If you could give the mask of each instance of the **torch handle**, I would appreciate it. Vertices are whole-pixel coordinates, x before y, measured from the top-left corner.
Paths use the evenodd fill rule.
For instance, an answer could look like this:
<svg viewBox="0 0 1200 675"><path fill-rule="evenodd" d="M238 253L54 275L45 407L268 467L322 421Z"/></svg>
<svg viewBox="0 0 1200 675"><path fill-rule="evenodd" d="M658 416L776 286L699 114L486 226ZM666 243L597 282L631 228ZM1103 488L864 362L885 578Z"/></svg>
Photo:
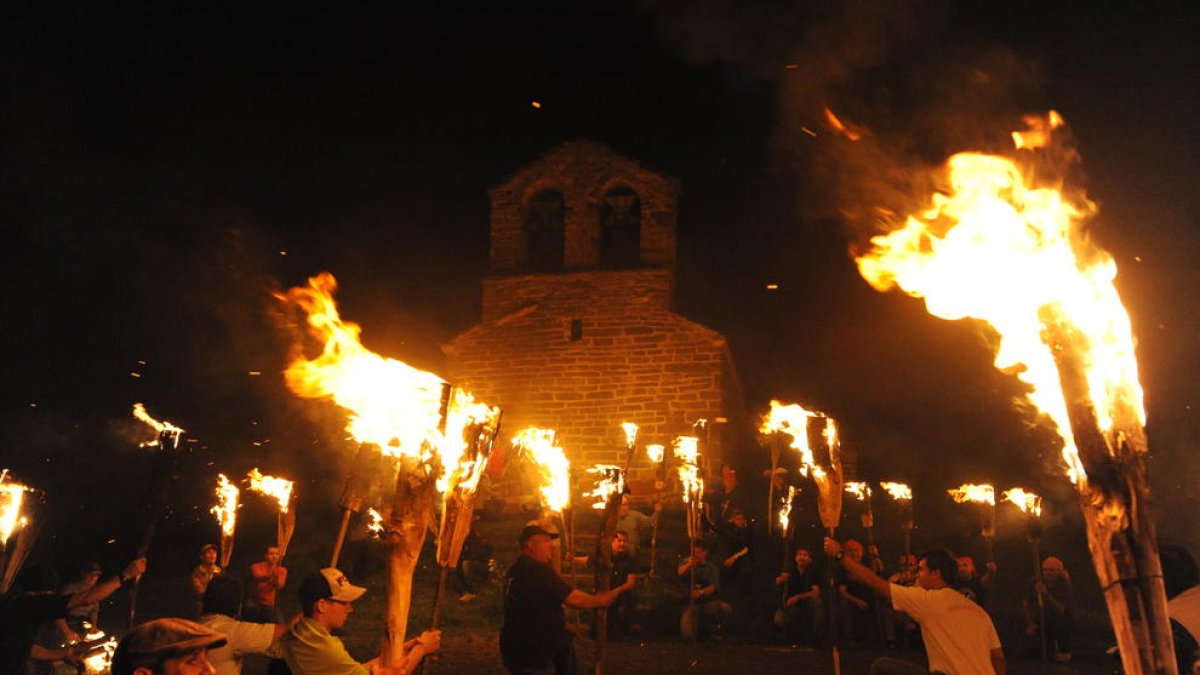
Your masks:
<svg viewBox="0 0 1200 675"><path fill-rule="evenodd" d="M348 508L344 508L339 529L332 552L329 566L336 568L339 560L341 551L343 547L352 511Z"/></svg>
<svg viewBox="0 0 1200 675"><path fill-rule="evenodd" d="M835 598L836 590L836 584L834 566L830 565L827 570L827 580L826 609L828 632L835 675L840 675L841 671L838 630ZM836 527L827 527L827 535L832 539L836 539Z"/></svg>

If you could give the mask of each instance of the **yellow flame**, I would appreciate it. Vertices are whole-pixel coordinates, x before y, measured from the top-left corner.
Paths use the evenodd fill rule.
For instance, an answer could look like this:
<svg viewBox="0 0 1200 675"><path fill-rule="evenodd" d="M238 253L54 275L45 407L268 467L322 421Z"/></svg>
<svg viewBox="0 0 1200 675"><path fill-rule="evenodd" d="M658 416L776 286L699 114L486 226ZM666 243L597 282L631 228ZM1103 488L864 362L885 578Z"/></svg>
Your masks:
<svg viewBox="0 0 1200 675"><path fill-rule="evenodd" d="M857 260L860 274L880 292L898 287L911 296L924 298L929 313L950 320L971 317L985 321L1001 335L994 365L1001 370L1019 370L1018 377L1031 386L1030 401L1053 420L1064 443L1063 456L1068 474L1074 482L1085 475L1076 450L1053 353L1043 340L1043 331L1051 322L1064 324L1086 343L1078 357L1085 366L1090 399L1102 432L1111 432L1116 412L1130 410L1141 426L1146 422L1130 320L1113 284L1117 269L1113 257L1087 239L1083 223L1096 209L1085 197L1069 198L1055 186L1028 185L1021 169L1013 158L962 152L947 160L947 190L933 195L928 210L908 217L903 227L872 239L873 248ZM1018 147L1033 149L1049 142L1049 132L1063 121L1054 112L1017 137Z"/></svg>
<svg viewBox="0 0 1200 675"><path fill-rule="evenodd" d="M96 651L89 656L83 659L84 672L93 675L99 675L111 671L112 659L118 644L118 639L114 636L107 636L106 640L93 647ZM85 622L84 625L87 631L83 640L90 643L106 637L106 633L98 629L93 628Z"/></svg>
<svg viewBox="0 0 1200 675"><path fill-rule="evenodd" d="M185 430L176 426L169 422L157 420L148 414L143 403L138 402L134 404L132 412L133 416L151 427L157 432L161 434L165 432L174 435L177 444L179 436L186 432ZM158 444L158 438L140 443L140 447L156 447Z"/></svg>
<svg viewBox="0 0 1200 675"><path fill-rule="evenodd" d="M947 490L947 493L958 503L970 502L979 503L986 503L995 506L995 491L993 486L988 484L964 484L958 488Z"/></svg>
<svg viewBox="0 0 1200 675"><path fill-rule="evenodd" d="M440 435L439 452L444 469L437 482L437 489L445 494L454 489L469 493L473 493L482 474L482 457L467 454L468 447L467 428L495 419L500 409L491 407L484 403L475 401L472 394L461 389L455 388L447 411L445 433Z"/></svg>
<svg viewBox="0 0 1200 675"><path fill-rule="evenodd" d="M847 481L844 485L845 492L855 496L858 501L867 501L870 497L872 493L870 486L867 482L857 481Z"/></svg>
<svg viewBox="0 0 1200 675"><path fill-rule="evenodd" d="M216 489L217 502L209 511L215 515L224 535L232 536L235 530L240 490L223 474L218 475L218 485Z"/></svg>
<svg viewBox="0 0 1200 675"><path fill-rule="evenodd" d="M788 535L787 531L790 521L790 514L792 509L792 505L796 492L795 486L788 486L788 492L784 503L780 509L778 518L781 534L785 537Z"/></svg>
<svg viewBox="0 0 1200 675"><path fill-rule="evenodd" d="M683 490L683 498L685 502L699 501L704 489L704 482L699 472L699 439L692 436L681 436L674 439L672 445L674 455L680 459L680 465L677 470Z"/></svg>
<svg viewBox="0 0 1200 675"><path fill-rule="evenodd" d="M371 535L378 538L384 533L383 517L376 509L368 507L367 514L371 521L367 523L367 528Z"/></svg>
<svg viewBox="0 0 1200 675"><path fill-rule="evenodd" d="M1002 501L1007 501L1014 504L1023 512L1037 516L1041 516L1042 510L1042 498L1034 493L1025 490L1019 487L1015 487L1002 493Z"/></svg>
<svg viewBox="0 0 1200 675"><path fill-rule="evenodd" d="M556 431L529 426L512 439L512 444L533 460L539 470L542 480L540 488L546 508L561 513L570 503L570 465L562 448L556 445Z"/></svg>
<svg viewBox="0 0 1200 675"><path fill-rule="evenodd" d="M248 490L273 498L278 502L280 512L286 514L288 512L295 482L287 479L262 474L257 468L253 468L247 475L249 482Z"/></svg>
<svg viewBox="0 0 1200 675"><path fill-rule="evenodd" d="M591 468L587 469L587 473L599 475L594 491L584 493L583 496L588 496L596 498L591 507L597 509L604 509L610 496L614 494L623 494L625 490L625 479L621 467L615 465L599 464Z"/></svg>
<svg viewBox="0 0 1200 675"><path fill-rule="evenodd" d="M907 484L896 482L881 482L880 485L892 498L898 501L911 501L913 497L911 489Z"/></svg>
<svg viewBox="0 0 1200 675"><path fill-rule="evenodd" d="M759 430L765 434L780 432L791 438L790 447L798 451L800 455L802 473L806 476L810 470L816 478L823 478L826 472L815 460L808 436L808 425L811 418L821 417L821 413L808 410L797 404L783 404L776 400L771 400L769 413L765 416ZM832 418L825 417L825 428L822 432L832 448L836 446L837 440L836 426Z"/></svg>
<svg viewBox="0 0 1200 675"><path fill-rule="evenodd" d="M1026 115L1021 119L1026 125L1026 129L1012 132L1012 138L1017 149L1036 149L1045 147L1050 144L1053 131L1066 123L1057 111L1051 110L1045 118L1035 115Z"/></svg>
<svg viewBox="0 0 1200 675"><path fill-rule="evenodd" d="M436 445L444 380L434 374L414 368L398 360L382 356L361 345L359 325L342 320L333 297L338 284L331 274L323 273L310 279L306 287L297 287L275 297L305 313L309 334L322 344L322 353L311 360L299 353L284 372L287 385L297 396L332 401L349 413L348 433L357 441L376 444L389 456L426 457L429 445Z"/></svg>
<svg viewBox="0 0 1200 675"><path fill-rule="evenodd" d="M21 515L25 492L32 491L27 486L13 482L8 477L8 469L0 471L0 545L6 545L13 533L28 524L28 519Z"/></svg>
<svg viewBox="0 0 1200 675"><path fill-rule="evenodd" d="M625 434L627 446L633 447L636 441L639 427L636 423L628 422L623 422L621 426Z"/></svg>
<svg viewBox="0 0 1200 675"><path fill-rule="evenodd" d="M646 450L647 456L651 462L657 464L663 462L665 455L665 447L660 444L651 444L646 446Z"/></svg>

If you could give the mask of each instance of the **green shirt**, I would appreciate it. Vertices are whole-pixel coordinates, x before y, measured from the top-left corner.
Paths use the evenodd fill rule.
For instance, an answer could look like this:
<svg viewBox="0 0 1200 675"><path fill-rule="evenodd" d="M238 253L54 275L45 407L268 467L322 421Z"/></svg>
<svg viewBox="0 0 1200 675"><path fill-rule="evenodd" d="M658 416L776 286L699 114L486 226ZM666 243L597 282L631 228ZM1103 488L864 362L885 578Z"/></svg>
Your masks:
<svg viewBox="0 0 1200 675"><path fill-rule="evenodd" d="M284 658L293 675L370 675L369 669L352 658L345 648L341 640L335 637L319 622L312 618L304 617L279 639L269 655Z"/></svg>

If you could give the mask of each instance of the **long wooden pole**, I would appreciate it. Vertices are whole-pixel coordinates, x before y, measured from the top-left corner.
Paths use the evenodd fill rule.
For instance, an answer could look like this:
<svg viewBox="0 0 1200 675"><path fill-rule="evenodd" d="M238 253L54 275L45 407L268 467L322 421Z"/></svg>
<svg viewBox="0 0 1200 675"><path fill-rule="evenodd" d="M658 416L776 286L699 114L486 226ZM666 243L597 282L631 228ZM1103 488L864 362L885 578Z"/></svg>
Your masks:
<svg viewBox="0 0 1200 675"><path fill-rule="evenodd" d="M1095 570L1103 590L1126 675L1176 675L1177 670L1161 565L1159 560L1145 457L1149 447L1137 412L1127 404L1106 412L1113 422L1102 432L1091 397L1084 358L1087 353L1087 338L1073 330L1049 310L1041 317L1046 328L1042 336L1054 354L1070 421L1072 435L1086 475L1077 477L1077 490Z"/></svg>
<svg viewBox="0 0 1200 675"><path fill-rule="evenodd" d="M155 451L146 504L147 514L147 526L136 553L136 558L147 557L155 532L157 523L167 503L167 494L176 469L178 454L178 445L183 439L183 431L164 430L159 433L158 444ZM138 595L140 588L140 575L133 579L130 589L127 622L127 630L132 628L135 624Z"/></svg>
<svg viewBox="0 0 1200 675"><path fill-rule="evenodd" d="M338 563L348 529L350 519L353 512L348 508L342 508L342 515L337 536L334 545L330 560L329 566L336 568Z"/></svg>

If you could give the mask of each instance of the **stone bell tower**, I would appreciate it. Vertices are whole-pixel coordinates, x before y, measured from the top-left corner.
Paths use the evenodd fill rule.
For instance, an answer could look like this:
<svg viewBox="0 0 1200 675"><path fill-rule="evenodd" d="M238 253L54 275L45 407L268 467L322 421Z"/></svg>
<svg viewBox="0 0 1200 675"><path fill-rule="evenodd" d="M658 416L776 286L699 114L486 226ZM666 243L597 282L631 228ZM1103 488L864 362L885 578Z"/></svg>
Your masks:
<svg viewBox="0 0 1200 675"><path fill-rule="evenodd" d="M708 419L706 458L713 465L735 435L732 430L742 415L742 395L725 337L672 311L679 185L598 143L582 140L559 145L491 191L490 273L483 283L482 321L444 345L449 379L504 410L504 435L508 438L529 425L555 429L573 467L624 463L624 436L619 424L626 421L640 425L639 448L650 442L668 445L675 436L691 433L696 419ZM632 482L651 478L651 468L640 449L631 466Z"/></svg>

